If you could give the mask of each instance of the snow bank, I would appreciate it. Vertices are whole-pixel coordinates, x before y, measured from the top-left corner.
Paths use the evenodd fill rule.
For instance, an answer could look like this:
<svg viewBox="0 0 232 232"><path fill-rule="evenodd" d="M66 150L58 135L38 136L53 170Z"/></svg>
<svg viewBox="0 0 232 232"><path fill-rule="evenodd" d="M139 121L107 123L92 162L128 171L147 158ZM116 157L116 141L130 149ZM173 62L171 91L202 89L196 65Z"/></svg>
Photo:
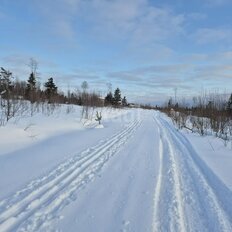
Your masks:
<svg viewBox="0 0 232 232"><path fill-rule="evenodd" d="M128 112L128 110L124 109L105 108L95 109L90 109L90 114L89 119L81 119L82 106L62 105L57 107L51 115L46 115L42 113L36 113L31 117L29 112L20 117L13 118L4 126L0 126L0 155L6 154L36 143L49 137L55 136L61 134L72 131L81 130L88 128L103 128L104 126L97 127L98 123L95 120L95 115L97 110L102 112L103 123L107 120L117 120L121 116L125 116Z"/></svg>

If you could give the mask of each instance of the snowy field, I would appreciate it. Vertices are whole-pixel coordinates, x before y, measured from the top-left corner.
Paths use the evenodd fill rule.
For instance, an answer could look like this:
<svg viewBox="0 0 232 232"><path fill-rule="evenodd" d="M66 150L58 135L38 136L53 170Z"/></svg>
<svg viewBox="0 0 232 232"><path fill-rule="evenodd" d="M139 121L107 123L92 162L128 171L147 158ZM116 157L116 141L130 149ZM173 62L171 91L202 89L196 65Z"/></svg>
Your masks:
<svg viewBox="0 0 232 232"><path fill-rule="evenodd" d="M107 108L102 110L103 120L100 128L95 120L81 120L81 108L75 107L66 115L67 110L64 106L48 117L38 113L31 117L24 117L19 120L12 120L5 126L0 128L0 232L15 231L51 231L78 232L128 231L138 232L155 231L159 232L176 231L208 231L213 232L232 231L232 150L230 146L225 147L220 139L208 136L203 137L184 131L176 131L169 118L159 112L133 109L126 109L118 110Z"/></svg>

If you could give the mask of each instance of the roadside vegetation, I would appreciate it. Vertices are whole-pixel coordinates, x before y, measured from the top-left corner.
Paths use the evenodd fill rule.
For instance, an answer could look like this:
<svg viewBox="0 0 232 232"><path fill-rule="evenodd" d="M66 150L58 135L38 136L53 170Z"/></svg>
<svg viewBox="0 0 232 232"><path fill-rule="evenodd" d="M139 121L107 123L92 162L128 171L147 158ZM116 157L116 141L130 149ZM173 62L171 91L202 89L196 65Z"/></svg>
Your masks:
<svg viewBox="0 0 232 232"><path fill-rule="evenodd" d="M30 59L29 65L30 69L30 72L26 81L15 78L12 72L2 67L0 69L0 126L5 125L11 118L19 118L23 116L33 115L41 112L46 115L50 115L53 114L54 110L62 104L67 104L67 113L71 112L73 108L72 105L77 105L81 106L81 115L83 120L91 120L96 116L95 111L99 108L99 116L101 112L100 108L105 106L118 108L128 106L126 96L122 97L120 88L116 88L114 92L110 90L106 96L102 96L99 92L89 90L89 85L85 80L80 84L80 88L73 90L62 91L56 84L55 78L49 77L45 83L41 84L38 77L38 62L34 59ZM96 117L100 123L99 117Z"/></svg>
<svg viewBox="0 0 232 232"><path fill-rule="evenodd" d="M205 93L200 96L194 97L191 106L187 106L186 102L181 100L182 103L175 101L171 98L169 100L160 110L168 115L172 120L178 129L184 128L192 132L198 133L202 136L207 135L213 135L222 139L223 139L225 146L231 141L231 148L232 146L232 93L228 98L228 94L211 93L207 94Z"/></svg>

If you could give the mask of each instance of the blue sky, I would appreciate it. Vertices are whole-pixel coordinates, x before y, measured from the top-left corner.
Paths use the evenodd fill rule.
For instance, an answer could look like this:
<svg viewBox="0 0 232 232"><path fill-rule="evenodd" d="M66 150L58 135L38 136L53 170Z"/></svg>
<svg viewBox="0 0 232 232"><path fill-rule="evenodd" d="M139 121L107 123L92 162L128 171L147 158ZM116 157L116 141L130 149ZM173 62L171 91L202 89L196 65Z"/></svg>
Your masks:
<svg viewBox="0 0 232 232"><path fill-rule="evenodd" d="M111 83L113 88L120 87L123 93L132 101L152 103L161 102L174 94L174 89L177 89L177 95L188 97L198 94L202 91L220 91L232 92L232 0L226 0L149 0L31 0L0 0L0 65L13 71L16 76L23 80L27 79L30 71L27 65L31 56L39 62L39 75L41 83L52 75L60 88L64 90L68 88L78 88L84 80L88 81L90 89L99 90L103 95L107 90L107 83Z"/></svg>

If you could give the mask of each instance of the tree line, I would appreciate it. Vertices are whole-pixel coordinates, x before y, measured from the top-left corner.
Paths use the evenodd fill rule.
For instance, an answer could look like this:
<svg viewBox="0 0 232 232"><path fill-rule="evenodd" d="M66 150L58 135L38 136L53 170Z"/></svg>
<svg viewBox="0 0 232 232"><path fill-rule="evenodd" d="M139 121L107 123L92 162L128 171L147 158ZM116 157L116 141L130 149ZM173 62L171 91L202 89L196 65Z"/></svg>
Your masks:
<svg viewBox="0 0 232 232"><path fill-rule="evenodd" d="M214 93L210 93L208 94L204 93L200 96L193 98L193 103L191 107L174 101L170 98L166 105L159 109L164 112L171 117L175 125L180 129L185 128L193 132L196 132L203 136L203 135L212 134L223 139L226 145L230 139L232 142L232 94L228 97L222 94Z"/></svg>
<svg viewBox="0 0 232 232"><path fill-rule="evenodd" d="M101 97L99 93L92 91L88 91L89 86L85 80L81 85L81 90L77 89L72 91L68 90L66 94L65 92L59 90L55 82L53 77L48 78L44 84L42 89L37 79L37 70L38 66L37 62L33 59L31 59L29 64L31 71L27 81L22 81L14 78L13 73L9 71L2 67L0 69L0 125L3 124L3 121L7 121L11 118L15 116L16 113L26 107L26 102L30 102L30 107L31 115L36 111L36 107L40 104L47 104L46 108L52 109L57 104L69 104L78 105L82 106L82 116L88 118L89 112L89 108L101 107L106 106L119 107L128 106L126 97L121 98L121 92L119 88L116 88L113 95L110 91L105 97Z"/></svg>

